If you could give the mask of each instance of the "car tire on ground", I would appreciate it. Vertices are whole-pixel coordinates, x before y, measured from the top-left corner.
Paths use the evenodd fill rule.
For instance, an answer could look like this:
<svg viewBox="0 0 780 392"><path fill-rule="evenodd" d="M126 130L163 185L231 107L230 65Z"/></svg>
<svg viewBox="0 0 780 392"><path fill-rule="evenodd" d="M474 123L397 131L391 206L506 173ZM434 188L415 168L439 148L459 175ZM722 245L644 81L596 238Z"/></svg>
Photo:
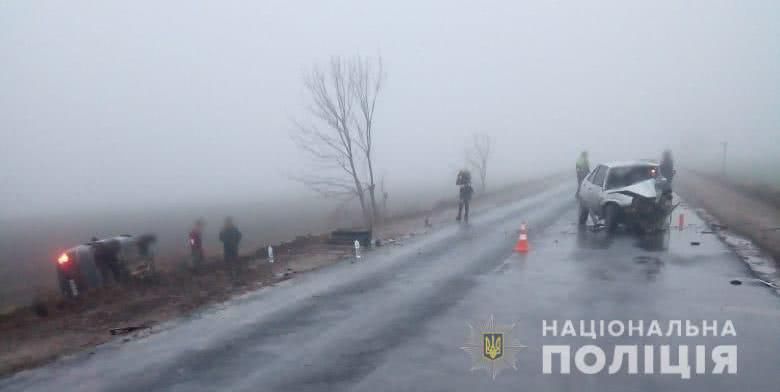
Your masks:
<svg viewBox="0 0 780 392"><path fill-rule="evenodd" d="M585 225L587 221L589 215L589 211L580 201L579 208L579 212L578 221L579 225Z"/></svg>
<svg viewBox="0 0 780 392"><path fill-rule="evenodd" d="M80 293L83 287L82 283L77 279L73 280L77 291L78 292L74 293L71 286L70 280L59 271L58 272L58 279L61 293L64 299L75 299Z"/></svg>
<svg viewBox="0 0 780 392"><path fill-rule="evenodd" d="M608 233L614 233L617 227L617 223L618 215L619 211L617 205L610 203L605 206L605 211L604 215L605 219L605 225Z"/></svg>

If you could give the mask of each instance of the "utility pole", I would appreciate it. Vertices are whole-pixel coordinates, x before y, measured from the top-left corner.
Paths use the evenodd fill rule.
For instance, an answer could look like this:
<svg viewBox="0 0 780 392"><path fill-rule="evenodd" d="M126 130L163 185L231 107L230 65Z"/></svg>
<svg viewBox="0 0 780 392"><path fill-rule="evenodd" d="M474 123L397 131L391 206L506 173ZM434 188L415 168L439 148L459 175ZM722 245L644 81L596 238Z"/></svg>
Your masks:
<svg viewBox="0 0 780 392"><path fill-rule="evenodd" d="M725 142L721 142L722 148L722 164L721 173L724 178L726 177L726 168L727 148L728 142L724 141Z"/></svg>

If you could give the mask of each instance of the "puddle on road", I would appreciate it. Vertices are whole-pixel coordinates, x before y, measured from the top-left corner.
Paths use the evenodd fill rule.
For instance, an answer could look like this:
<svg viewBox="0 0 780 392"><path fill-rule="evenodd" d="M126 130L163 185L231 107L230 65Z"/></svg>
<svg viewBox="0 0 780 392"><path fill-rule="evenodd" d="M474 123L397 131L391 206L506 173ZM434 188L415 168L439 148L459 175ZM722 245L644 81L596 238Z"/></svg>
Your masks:
<svg viewBox="0 0 780 392"><path fill-rule="evenodd" d="M665 232L657 233L643 235L638 237L636 241L635 245L641 249L648 251L664 251L668 249L670 234L669 230Z"/></svg>
<svg viewBox="0 0 780 392"><path fill-rule="evenodd" d="M643 250L652 252L668 250L670 234L669 230L661 232L641 235L633 233L621 226L615 233L607 233L603 226L580 226L575 223L571 227L561 231L561 234L577 236L577 247L585 249L606 249L610 247L615 240L629 239L633 239L635 246Z"/></svg>
<svg viewBox="0 0 780 392"><path fill-rule="evenodd" d="M614 237L605 232L595 232L590 230L590 226L586 227L582 227L577 232L577 247L585 249L605 249L609 248L613 241Z"/></svg>

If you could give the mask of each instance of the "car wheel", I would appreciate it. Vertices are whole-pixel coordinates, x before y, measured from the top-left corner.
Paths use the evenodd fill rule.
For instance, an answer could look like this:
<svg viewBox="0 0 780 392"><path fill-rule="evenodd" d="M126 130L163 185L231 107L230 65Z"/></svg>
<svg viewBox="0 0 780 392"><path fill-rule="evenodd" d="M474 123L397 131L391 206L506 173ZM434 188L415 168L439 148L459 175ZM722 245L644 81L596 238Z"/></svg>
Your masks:
<svg viewBox="0 0 780 392"><path fill-rule="evenodd" d="M604 213L605 220L605 224L606 228L609 233L613 233L617 228L618 208L615 204L607 204L605 207L605 215Z"/></svg>
<svg viewBox="0 0 780 392"><path fill-rule="evenodd" d="M62 272L58 271L58 277L60 289L63 297L67 299L74 299L79 296L82 286L78 280L74 279L72 284L70 279L65 276Z"/></svg>
<svg viewBox="0 0 780 392"><path fill-rule="evenodd" d="M59 285L61 293L64 298L71 298L72 295L67 281L61 274L57 274L59 275L58 277Z"/></svg>
<svg viewBox="0 0 780 392"><path fill-rule="evenodd" d="M589 214L589 210L584 206L580 202L579 208L579 212L578 221L579 225L585 225L587 221Z"/></svg>

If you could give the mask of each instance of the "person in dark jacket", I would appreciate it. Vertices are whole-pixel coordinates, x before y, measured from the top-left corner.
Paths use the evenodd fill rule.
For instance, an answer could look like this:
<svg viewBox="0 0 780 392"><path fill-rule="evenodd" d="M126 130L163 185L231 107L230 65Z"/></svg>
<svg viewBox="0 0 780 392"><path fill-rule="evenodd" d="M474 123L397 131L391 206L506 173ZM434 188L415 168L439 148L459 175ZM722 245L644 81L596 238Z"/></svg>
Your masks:
<svg viewBox="0 0 780 392"><path fill-rule="evenodd" d="M219 238L223 245L224 259L226 263L231 279L236 280L238 271L238 253L239 245L242 235L240 231L235 226L231 217L227 217L223 227L219 234Z"/></svg>
<svg viewBox="0 0 780 392"><path fill-rule="evenodd" d="M668 180L670 185L675 174L673 158L672 157L671 151L668 149L663 151L661 160L659 166L660 174Z"/></svg>
<svg viewBox="0 0 780 392"><path fill-rule="evenodd" d="M473 194L473 189L470 183L466 183L461 185L459 193L459 202L458 213L456 218L456 222L461 220L462 213L465 208L465 213L463 216L464 222L468 223L469 215L469 208L470 200Z"/></svg>
<svg viewBox="0 0 780 392"><path fill-rule="evenodd" d="M119 258L120 245L118 241L112 239L112 240L99 241L94 236L91 242L94 248L94 260L103 280L103 285L108 286L110 278L115 283L121 283L122 277L121 268Z"/></svg>

